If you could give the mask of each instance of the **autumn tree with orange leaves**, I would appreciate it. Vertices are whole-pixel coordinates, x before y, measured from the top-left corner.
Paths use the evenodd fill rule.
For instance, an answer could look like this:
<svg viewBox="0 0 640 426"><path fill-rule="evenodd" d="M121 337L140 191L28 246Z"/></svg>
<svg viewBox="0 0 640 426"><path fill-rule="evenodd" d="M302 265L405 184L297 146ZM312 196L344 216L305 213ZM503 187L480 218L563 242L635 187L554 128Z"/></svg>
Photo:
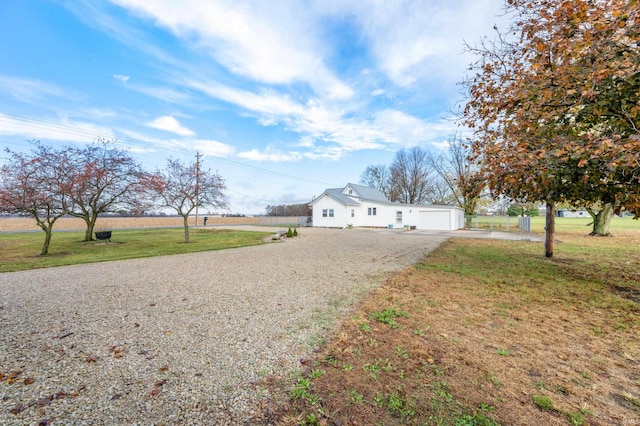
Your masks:
<svg viewBox="0 0 640 426"><path fill-rule="evenodd" d="M546 202L547 208L545 256L553 256L554 211L556 203L565 202L577 207L590 207L594 220L592 235L608 235L608 221L613 212L629 211L640 217L640 5L638 0L506 0L505 11L513 23L507 33L498 32L494 40L482 40L478 46L468 47L478 58L469 68L476 73L464 83L468 97L462 121L474 130L471 155L480 165L492 193L527 202ZM592 206L601 206L597 214Z"/></svg>

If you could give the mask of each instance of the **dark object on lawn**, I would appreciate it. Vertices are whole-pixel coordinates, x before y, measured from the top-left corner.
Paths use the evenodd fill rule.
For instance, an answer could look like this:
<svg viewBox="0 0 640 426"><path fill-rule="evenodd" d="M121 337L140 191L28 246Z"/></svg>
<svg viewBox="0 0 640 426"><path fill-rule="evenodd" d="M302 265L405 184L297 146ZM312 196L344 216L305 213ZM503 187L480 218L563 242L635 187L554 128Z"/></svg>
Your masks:
<svg viewBox="0 0 640 426"><path fill-rule="evenodd" d="M208 219L208 218L206 215L204 218L204 225L205 227Z"/></svg>
<svg viewBox="0 0 640 426"><path fill-rule="evenodd" d="M95 234L97 240L105 240L109 242L112 235L112 231L96 231Z"/></svg>

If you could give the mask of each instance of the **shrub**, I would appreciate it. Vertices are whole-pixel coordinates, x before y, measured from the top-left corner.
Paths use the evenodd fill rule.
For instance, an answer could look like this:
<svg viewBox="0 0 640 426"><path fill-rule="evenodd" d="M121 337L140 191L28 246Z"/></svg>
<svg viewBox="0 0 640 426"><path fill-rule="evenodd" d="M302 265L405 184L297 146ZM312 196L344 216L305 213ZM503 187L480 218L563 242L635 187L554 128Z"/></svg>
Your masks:
<svg viewBox="0 0 640 426"><path fill-rule="evenodd" d="M296 237L298 236L298 233L297 228L294 228L293 231L293 236Z"/></svg>
<svg viewBox="0 0 640 426"><path fill-rule="evenodd" d="M286 236L289 238L293 237L293 233L291 228L289 226Z"/></svg>

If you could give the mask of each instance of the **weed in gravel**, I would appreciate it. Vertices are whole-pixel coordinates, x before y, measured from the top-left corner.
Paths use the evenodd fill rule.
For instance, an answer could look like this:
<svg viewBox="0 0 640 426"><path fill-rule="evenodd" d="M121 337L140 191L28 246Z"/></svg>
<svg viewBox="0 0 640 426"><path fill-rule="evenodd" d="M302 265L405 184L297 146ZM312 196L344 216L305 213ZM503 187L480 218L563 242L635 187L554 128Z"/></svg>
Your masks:
<svg viewBox="0 0 640 426"><path fill-rule="evenodd" d="M379 365L379 361L377 359L374 364L368 363L364 364L362 368L369 373L370 376L375 380L377 380L377 376L381 369Z"/></svg>
<svg viewBox="0 0 640 426"><path fill-rule="evenodd" d="M566 415L570 423L575 426L580 426L584 424L585 422L585 418L583 414L579 412L567 412Z"/></svg>
<svg viewBox="0 0 640 426"><path fill-rule="evenodd" d="M320 377L324 374L324 370L314 369L314 371L313 369L309 375L309 376L311 379L315 379Z"/></svg>
<svg viewBox="0 0 640 426"><path fill-rule="evenodd" d="M364 396L361 394L356 391L358 390L353 389L348 392L348 398L351 404L360 404L364 402Z"/></svg>
<svg viewBox="0 0 640 426"><path fill-rule="evenodd" d="M402 358L407 359L409 358L409 355L406 349L402 346L397 346L396 348L396 352L398 356Z"/></svg>
<svg viewBox="0 0 640 426"><path fill-rule="evenodd" d="M372 330L369 324L365 322L361 322L359 325L360 329L364 332L369 333L371 333Z"/></svg>

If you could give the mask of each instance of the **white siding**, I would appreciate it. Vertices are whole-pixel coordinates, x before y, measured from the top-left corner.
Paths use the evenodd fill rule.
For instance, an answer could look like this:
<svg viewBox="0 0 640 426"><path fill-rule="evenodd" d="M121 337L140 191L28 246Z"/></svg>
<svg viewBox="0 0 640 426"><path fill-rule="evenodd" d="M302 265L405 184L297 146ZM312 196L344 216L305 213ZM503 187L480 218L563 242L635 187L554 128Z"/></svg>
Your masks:
<svg viewBox="0 0 640 426"><path fill-rule="evenodd" d="M313 224L314 227L331 227L344 228L347 224L347 214L346 210L350 206L346 207L332 198L324 194L322 197L315 201L312 208ZM330 218L328 213L327 217L323 217L323 210L333 210L334 216Z"/></svg>

